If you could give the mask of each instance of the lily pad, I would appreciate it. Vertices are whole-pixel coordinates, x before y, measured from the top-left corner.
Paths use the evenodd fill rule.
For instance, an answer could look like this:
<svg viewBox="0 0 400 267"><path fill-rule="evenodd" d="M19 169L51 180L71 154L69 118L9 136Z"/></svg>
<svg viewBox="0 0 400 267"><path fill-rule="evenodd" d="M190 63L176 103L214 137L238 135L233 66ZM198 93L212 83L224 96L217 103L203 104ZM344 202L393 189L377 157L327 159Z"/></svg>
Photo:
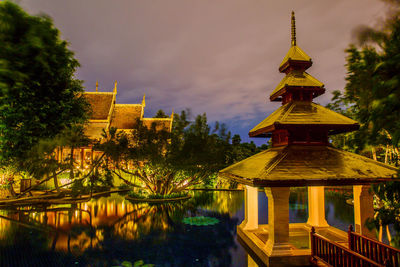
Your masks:
<svg viewBox="0 0 400 267"><path fill-rule="evenodd" d="M183 219L183 223L191 225L199 226L203 226L212 225L219 223L219 221L217 218L202 216L198 216L194 217L187 217Z"/></svg>

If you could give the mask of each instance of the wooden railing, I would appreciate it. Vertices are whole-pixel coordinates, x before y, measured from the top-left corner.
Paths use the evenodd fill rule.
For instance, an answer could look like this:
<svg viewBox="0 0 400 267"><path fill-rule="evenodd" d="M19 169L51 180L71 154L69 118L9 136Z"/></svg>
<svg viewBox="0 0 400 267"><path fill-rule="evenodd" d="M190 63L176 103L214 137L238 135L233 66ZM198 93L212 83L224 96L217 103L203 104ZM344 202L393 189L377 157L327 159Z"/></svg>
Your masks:
<svg viewBox="0 0 400 267"><path fill-rule="evenodd" d="M349 249L370 259L378 263L382 264L386 266L399 266L400 258L400 250L387 245L383 243L370 238L366 237L354 232L352 225L349 226L348 235Z"/></svg>
<svg viewBox="0 0 400 267"><path fill-rule="evenodd" d="M338 267L386 267L379 263L373 261L343 246L331 241L328 239L316 233L314 227L312 227L310 235L311 245L311 259L312 263L317 263L315 262L320 261L331 266Z"/></svg>

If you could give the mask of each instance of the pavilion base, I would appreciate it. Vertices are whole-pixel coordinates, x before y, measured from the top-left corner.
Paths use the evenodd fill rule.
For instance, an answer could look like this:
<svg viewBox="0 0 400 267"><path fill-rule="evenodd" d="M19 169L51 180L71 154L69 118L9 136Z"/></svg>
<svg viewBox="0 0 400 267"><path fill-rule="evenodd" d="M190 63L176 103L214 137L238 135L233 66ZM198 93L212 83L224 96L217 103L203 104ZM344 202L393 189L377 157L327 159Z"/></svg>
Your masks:
<svg viewBox="0 0 400 267"><path fill-rule="evenodd" d="M272 255L268 252L266 244L268 239L268 225L259 225L257 230L243 230L241 226L237 226L237 234L240 240L240 242L244 244L246 249L250 255L256 256L264 265L273 267L280 266L310 266L310 257L311 253L309 235L310 237L310 226L304 223L295 223L293 224L289 224L289 248L285 251L280 251L279 255ZM317 228L317 232L333 241L346 245L347 243L347 233L331 226L326 227Z"/></svg>

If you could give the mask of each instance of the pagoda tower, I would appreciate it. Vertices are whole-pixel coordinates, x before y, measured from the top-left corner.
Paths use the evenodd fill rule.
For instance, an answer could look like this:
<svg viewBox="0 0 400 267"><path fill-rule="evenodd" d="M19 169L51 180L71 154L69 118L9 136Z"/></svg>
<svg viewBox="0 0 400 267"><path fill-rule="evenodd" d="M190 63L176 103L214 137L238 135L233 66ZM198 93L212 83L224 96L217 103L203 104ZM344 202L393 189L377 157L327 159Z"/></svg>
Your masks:
<svg viewBox="0 0 400 267"><path fill-rule="evenodd" d="M372 196L369 189L369 184L390 180L397 175L397 169L362 156L333 148L329 142L329 135L357 130L360 126L357 122L313 102L313 99L324 93L325 89L323 84L305 71L312 66L312 60L296 43L296 29L294 12L291 14L291 46L279 67L279 71L286 75L270 95L270 101L282 101L282 106L248 132L250 137L272 137L272 148L261 152L221 170L219 176L245 185L245 219L237 228L238 238L268 266L300 266L309 264L310 247L298 247L299 240L307 240L311 227L315 227L320 234L345 242L348 234L329 225L325 218L325 205L324 186L353 186L354 204L354 214L356 231L373 239L376 235L365 227L365 221L374 215ZM308 219L306 223L289 224L289 201L290 187L308 186ZM258 224L258 188L263 188L268 199L268 225ZM297 240L293 243L288 239Z"/></svg>
<svg viewBox="0 0 400 267"><path fill-rule="evenodd" d="M251 137L264 137L268 136L272 137L272 143L274 147L291 144L316 145L328 145L328 135L356 130L360 127L357 122L312 102L314 98L318 97L325 92L324 84L319 81L305 71L312 66L312 59L297 45L296 38L296 29L294 12L292 12L291 25L291 47L279 67L279 72L287 74L269 96L271 101L282 101L282 107L277 110L251 130L248 135Z"/></svg>

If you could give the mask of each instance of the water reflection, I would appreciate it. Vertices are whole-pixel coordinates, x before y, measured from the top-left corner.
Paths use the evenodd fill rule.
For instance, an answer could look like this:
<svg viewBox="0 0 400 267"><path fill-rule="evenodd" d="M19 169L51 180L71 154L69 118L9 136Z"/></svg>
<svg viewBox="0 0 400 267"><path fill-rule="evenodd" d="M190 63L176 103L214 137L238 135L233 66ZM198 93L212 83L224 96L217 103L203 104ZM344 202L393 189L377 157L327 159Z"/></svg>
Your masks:
<svg viewBox="0 0 400 267"><path fill-rule="evenodd" d="M3 265L24 265L25 261L30 263L26 266L40 265L42 261L46 261L48 266L56 265L67 266L75 265L86 266L95 266L114 265L125 260L133 262L140 259L147 263L152 263L158 266L230 266L232 261L229 249L235 246L235 229L239 221L231 216L244 206L240 191L234 197L227 193L224 198L221 194L210 192L198 192L191 200L182 203L159 205L135 204L125 200L123 196L116 195L83 203L63 205L18 208L0 211L0 260ZM182 223L183 217L205 215L218 218L220 222L213 226L190 226ZM26 252L33 261L21 255L21 251ZM8 254L7 258L1 256L6 253Z"/></svg>
<svg viewBox="0 0 400 267"><path fill-rule="evenodd" d="M256 266L259 262L250 258L236 239L236 227L243 219L243 192L199 192L189 201L177 204L157 205L137 204L126 201L124 197L116 194L105 198L96 199L88 202L64 205L37 206L0 210L0 266L115 266L124 261L134 262L140 260L160 266ZM346 204L347 196L342 192L326 192L326 216L329 224L346 231L349 224L354 223L353 206ZM296 188L290 193L289 208L290 222L306 222L308 215L307 188ZM205 216L217 218L219 223L207 226L194 226L183 224L182 219L190 216ZM265 192L259 191L259 199L260 223L267 223L268 206Z"/></svg>

